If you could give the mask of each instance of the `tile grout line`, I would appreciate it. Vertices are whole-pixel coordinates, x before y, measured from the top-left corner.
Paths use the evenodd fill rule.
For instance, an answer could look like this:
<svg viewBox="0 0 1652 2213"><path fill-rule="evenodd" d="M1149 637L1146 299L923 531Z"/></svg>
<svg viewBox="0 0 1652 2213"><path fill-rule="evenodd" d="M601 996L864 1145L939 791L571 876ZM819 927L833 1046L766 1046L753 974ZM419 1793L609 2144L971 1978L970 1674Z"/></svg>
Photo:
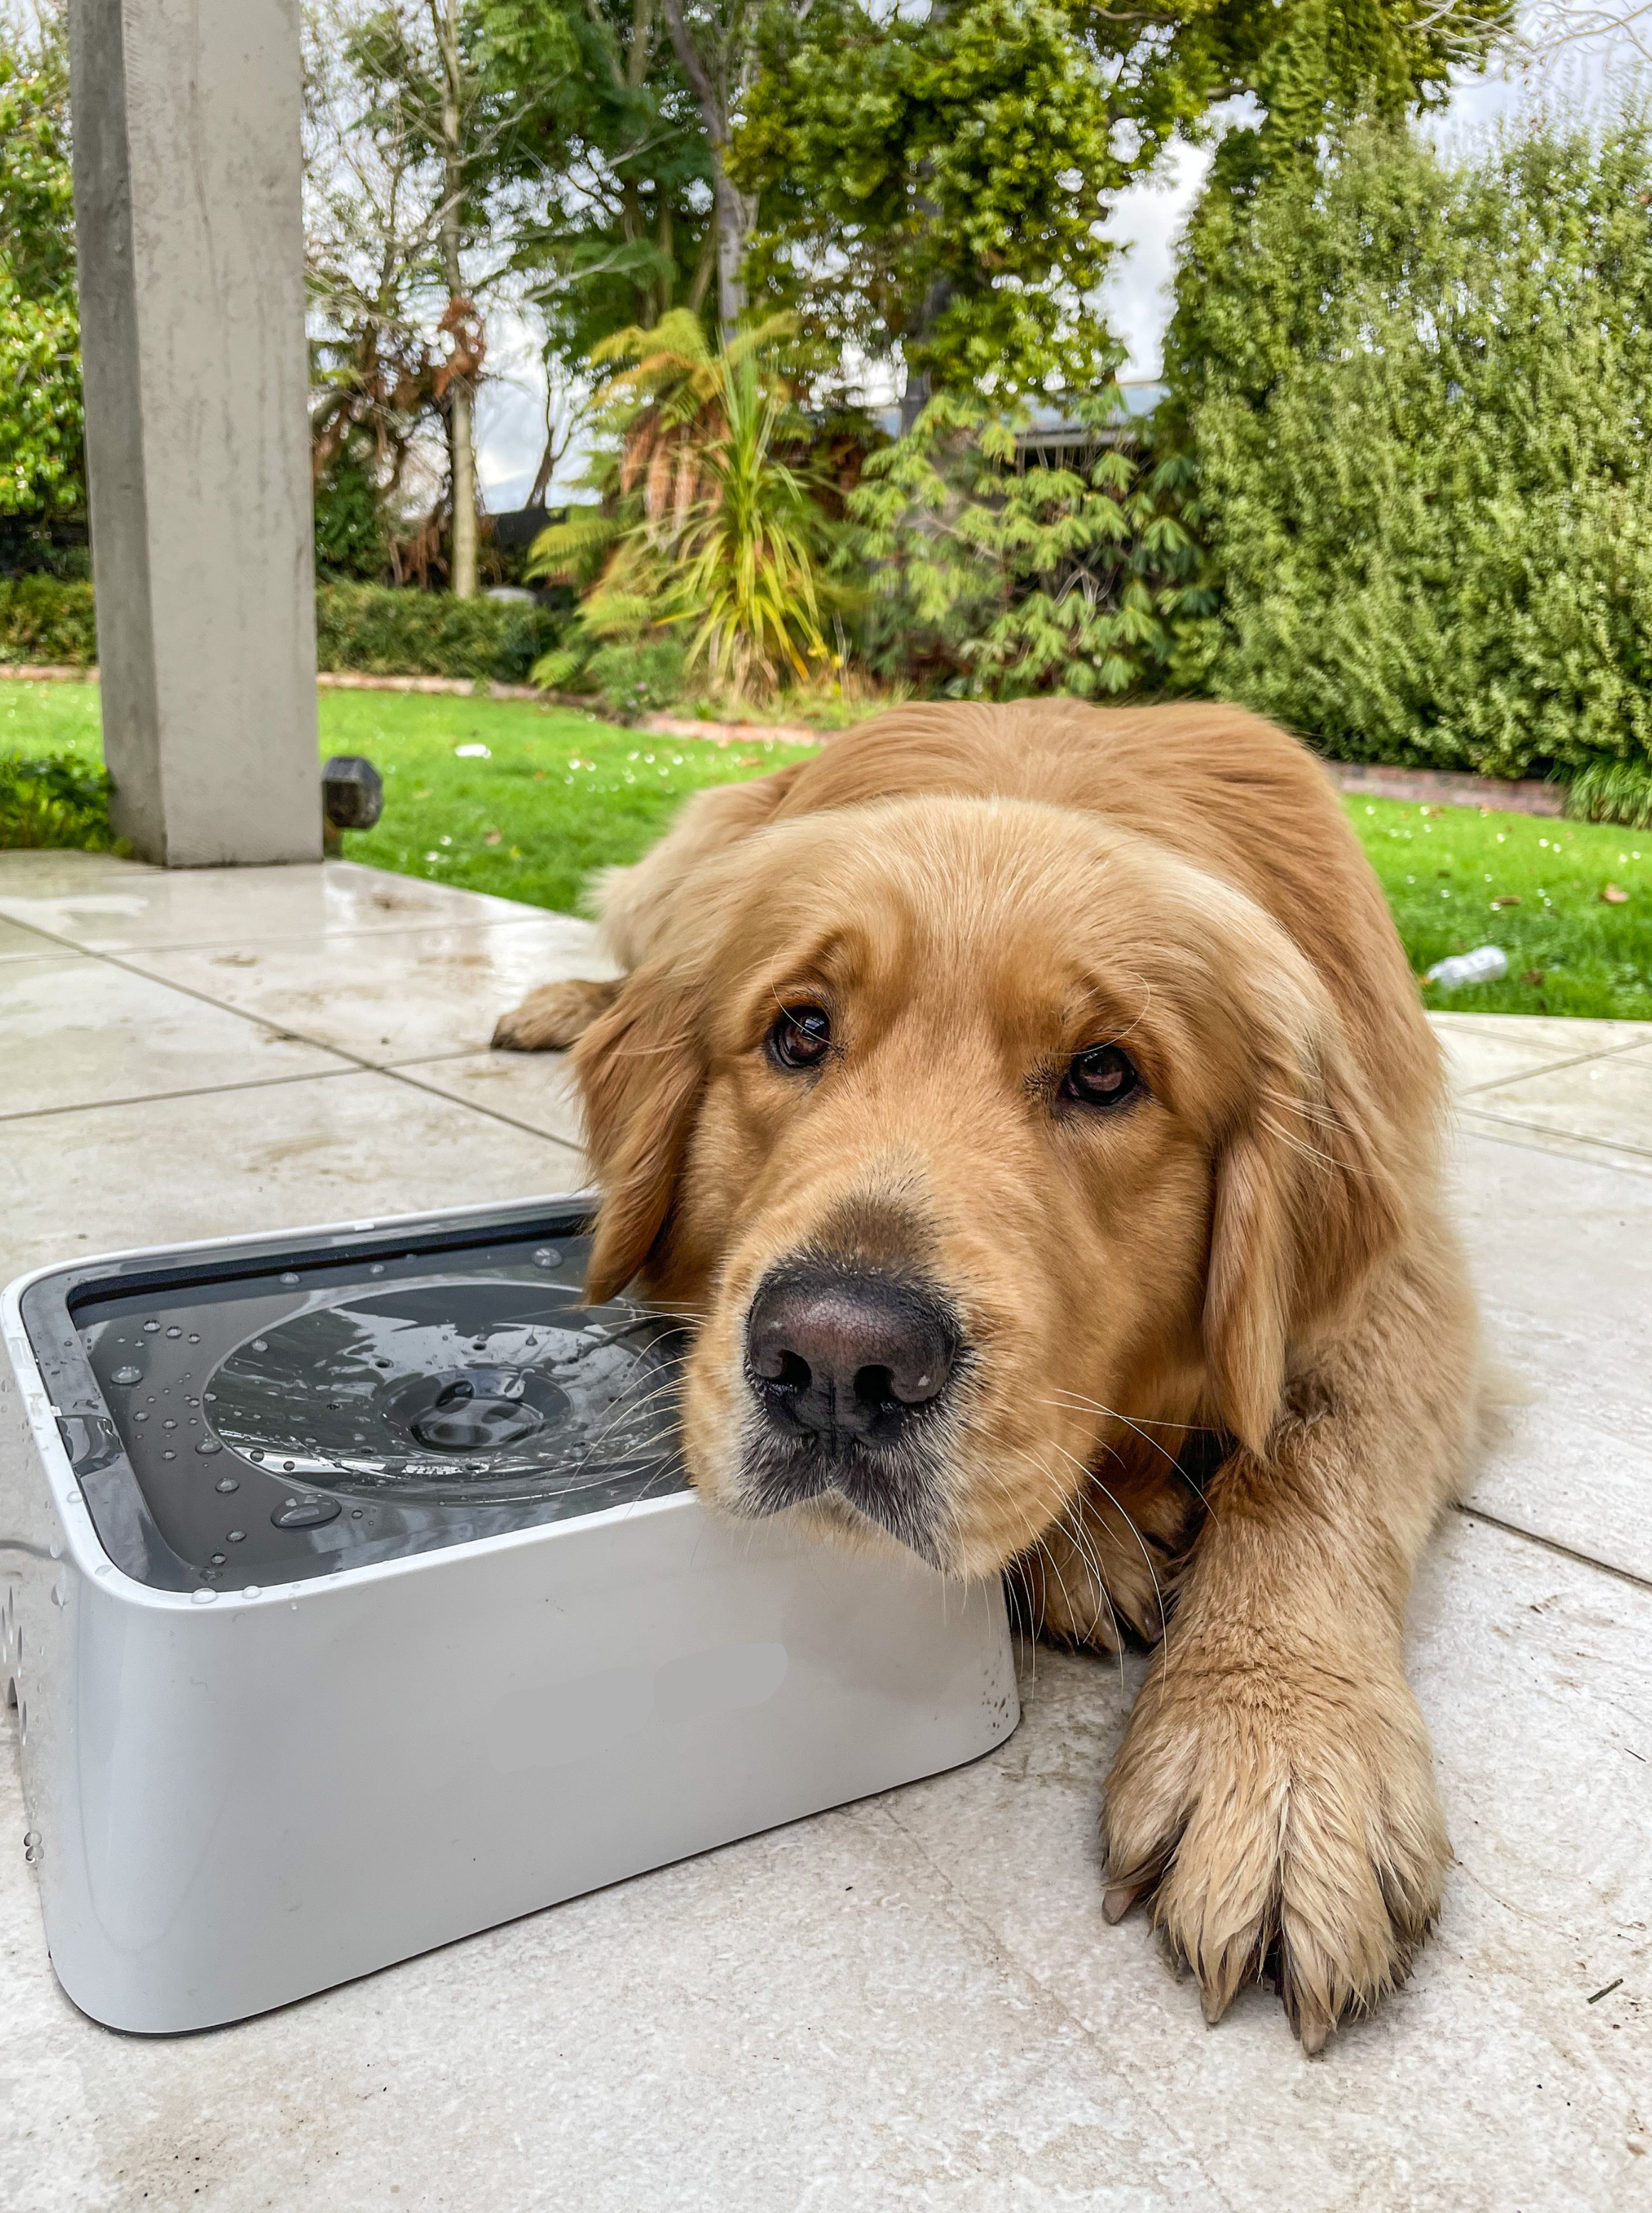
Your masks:
<svg viewBox="0 0 1652 2213"><path fill-rule="evenodd" d="M1641 1589L1652 1592L1652 1580L1599 1559L1557 1540L1514 1524L1464 1501L1453 1501L1451 1509L1468 1521L1483 1522L1502 1533Z"/></svg>
<svg viewBox="0 0 1652 2213"><path fill-rule="evenodd" d="M1458 1110L1460 1124L1465 1123L1480 1134L1504 1136L1511 1142L1518 1142L1517 1133L1539 1134L1588 1148L1605 1155L1617 1153L1637 1161L1652 1161L1652 1148L1625 1143L1620 1141L1595 1137L1545 1123L1521 1122L1462 1107ZM1545 1149L1527 1144L1524 1149L1541 1150Z"/></svg>
<svg viewBox="0 0 1652 2213"><path fill-rule="evenodd" d="M936 1858L926 1843L904 1823L892 1801L894 1793L881 1793L870 1801L951 1899L953 1913L973 1923L973 1933L996 1962L1000 1972L1030 1987L1092 2051L1105 2051L1102 2037L1033 1965L1022 1958L986 1905L972 1896ZM1233 2212L1233 2203L1212 2181L1198 2149L1168 2119L1153 2096L1144 2089L1137 2092L1144 2106L1167 2132L1176 2138L1191 2164L1199 2169L1198 2180L1210 2186L1217 2202Z"/></svg>
<svg viewBox="0 0 1652 2213"><path fill-rule="evenodd" d="M1576 1055L1482 1083L1461 1088L1455 1095L1464 1099L1586 1065L1594 1061L1611 1059L1645 1050L1652 1041L1652 1036L1624 1044Z"/></svg>
<svg viewBox="0 0 1652 2213"><path fill-rule="evenodd" d="M71 1101L64 1104L0 1113L0 1125L78 1113L92 1113L198 1097L231 1097L241 1092L273 1088L314 1081L329 1081L363 1071L354 1065L325 1068L268 1078L258 1078L218 1086L201 1086L109 1099Z"/></svg>
<svg viewBox="0 0 1652 2213"><path fill-rule="evenodd" d="M493 1107L475 1101L458 1099L454 1094L419 1082L417 1077L402 1072L404 1069L430 1064L409 1064L381 1067L372 1071L387 1076L428 1097L436 1098L563 1148L582 1163L586 1160L583 1148ZM438 1057L442 1058L467 1058L466 1054Z"/></svg>
<svg viewBox="0 0 1652 2213"><path fill-rule="evenodd" d="M299 1042L335 1057L346 1064L340 1068L311 1072L322 1079L354 1071L384 1076L427 1096L445 1099L450 1104L558 1146L582 1159L581 1149L496 1108L455 1098L400 1074L396 1065L372 1062L301 1031L277 1027L265 1018L253 1015L187 984L155 977L116 954L104 952L90 955L125 973L247 1021L281 1041ZM263 1088L285 1082L308 1080L296 1076L257 1081L250 1084L149 1095L158 1098L228 1095L239 1089ZM42 1114L96 1110L104 1105L127 1105L148 1103L141 1097L120 1101L87 1101L57 1108L33 1110ZM451 1054L430 1056L431 1061L462 1058L485 1048L465 1047ZM0 1117L0 1121L28 1119L21 1115ZM420 1064L410 1061L399 1066Z"/></svg>

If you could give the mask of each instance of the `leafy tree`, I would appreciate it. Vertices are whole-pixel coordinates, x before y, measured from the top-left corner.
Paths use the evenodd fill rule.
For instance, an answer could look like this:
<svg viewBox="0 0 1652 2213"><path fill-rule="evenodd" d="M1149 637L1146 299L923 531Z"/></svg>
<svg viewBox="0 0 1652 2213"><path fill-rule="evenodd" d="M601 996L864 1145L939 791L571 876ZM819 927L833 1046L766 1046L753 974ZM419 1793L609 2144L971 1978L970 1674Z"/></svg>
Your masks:
<svg viewBox="0 0 1652 2213"><path fill-rule="evenodd" d="M515 265L546 319L549 357L565 369L582 365L600 342L620 328L652 326L679 306L700 313L715 273L712 159L703 116L679 65L658 0L477 0L487 70L496 85L530 94L511 146L521 196L513 244Z"/></svg>
<svg viewBox="0 0 1652 2213"><path fill-rule="evenodd" d="M42 13L32 38L0 22L0 512L32 514L84 508L83 418L79 366L66 48L60 17Z"/></svg>
<svg viewBox="0 0 1652 2213"><path fill-rule="evenodd" d="M1092 388L1113 359L1095 295L1113 247L1106 226L1111 200L1178 135L1202 136L1217 104L1245 97L1257 121L1223 137L1218 163L1222 191L1253 174L1277 143L1311 143L1340 114L1375 106L1384 112L1443 92L1450 64L1477 58L1509 17L1509 0L1147 0L1119 7L1100 0L944 0L920 17L867 0L819 0L805 15L772 15L736 148L735 176L764 200L755 263L771 296L795 303L836 340L906 363L905 430L932 389L974 390L1004 398L1054 388Z"/></svg>
<svg viewBox="0 0 1652 2213"><path fill-rule="evenodd" d="M1161 685L1182 622L1207 606L1197 580L1199 552L1177 512L1191 469L1179 456L1155 463L1147 434L1127 424L1113 387L1070 402L1059 451L1041 451L1036 432L1018 437L1016 423L967 396L937 394L907 437L872 456L849 508L863 533L859 552L872 564L873 651L902 673L926 672L967 694L1010 698L1052 690L1082 698L1106 698Z"/></svg>
<svg viewBox="0 0 1652 2213"><path fill-rule="evenodd" d="M1635 111L1598 131L1540 119L1509 133L1480 160L1454 170L1402 129L1368 128L1343 151L1284 168L1227 213L1225 269L1202 295L1198 369L1185 394L1222 601L1183 652L1181 675L1282 718L1342 758L1421 762L1503 775L1570 770L1575 805L1643 823L1652 813L1652 479L1644 437L1652 395L1652 115Z"/></svg>

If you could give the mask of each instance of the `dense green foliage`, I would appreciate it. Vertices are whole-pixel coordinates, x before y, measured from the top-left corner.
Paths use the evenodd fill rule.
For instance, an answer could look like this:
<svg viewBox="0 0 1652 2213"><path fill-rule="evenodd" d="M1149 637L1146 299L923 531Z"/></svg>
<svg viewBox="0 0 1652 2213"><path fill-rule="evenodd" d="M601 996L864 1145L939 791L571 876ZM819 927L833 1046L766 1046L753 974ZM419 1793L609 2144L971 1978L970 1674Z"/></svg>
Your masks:
<svg viewBox="0 0 1652 2213"><path fill-rule="evenodd" d="M1106 70L1057 0L979 0L916 18L846 0L826 0L802 20L775 11L766 69L755 85L740 145L741 174L760 192L767 226L762 276L771 290L798 293L835 341L853 340L886 357L899 348L911 375L928 375L937 387L1015 394L1043 388L1051 376L1080 389L1107 374L1118 355L1090 299L1105 272L1110 248L1102 229L1107 198L1130 173L1115 147Z"/></svg>
<svg viewBox="0 0 1652 2213"><path fill-rule="evenodd" d="M0 20L0 513L64 511L83 504L83 448L69 130L67 55L56 16L46 16L33 51L9 42L5 22Z"/></svg>
<svg viewBox="0 0 1652 2213"><path fill-rule="evenodd" d="M1220 171L1224 190L1280 145L1313 140L1351 113L1394 111L1440 94L1453 62L1473 64L1511 15L1508 0L1470 0L1443 9L1429 0L1294 0L1285 8L1245 0L1183 0L1120 9L1095 0L962 0L911 12L866 0L818 0L812 8L770 9L763 58L737 144L740 174L761 197L757 275L777 303L799 305L821 330L876 358L897 355L923 388L1009 395L1093 386L1117 358L1094 294L1113 249L1106 229L1112 195L1149 168L1173 136L1202 134L1216 106L1243 97L1256 121L1223 139Z"/></svg>
<svg viewBox="0 0 1652 2213"><path fill-rule="evenodd" d="M595 869L634 859L664 830L685 795L708 785L746 778L804 755L759 737L728 746L652 736L564 710L477 698L324 692L320 702L322 751L366 753L386 777L386 813L372 832L346 835L346 855L388 869L570 911ZM1510 976L1454 995L1429 991L1428 1003L1468 1010L1652 1019L1652 840L1606 827L1354 799L1348 812L1389 899L1414 969L1490 939L1509 952ZM93 779L100 765L97 690L88 685L0 683L0 778L8 757L57 757ZM489 756L460 758L456 747L487 745ZM1628 895L1620 902L1602 899L1608 885Z"/></svg>
<svg viewBox="0 0 1652 2213"><path fill-rule="evenodd" d="M1176 375L1201 472L1205 528L1223 583L1222 611L1189 640L1180 675L1284 720L1336 755L1521 775L1553 767L1573 778L1576 805L1645 823L1652 807L1652 487L1645 430L1652 392L1652 119L1631 114L1600 133L1535 123L1454 170L1402 131L1360 133L1344 151L1283 170L1255 194L1206 214L1192 276L1200 313L1181 326Z"/></svg>
<svg viewBox="0 0 1652 2213"><path fill-rule="evenodd" d="M0 849L59 848L94 850L123 850L111 832L108 812L110 784L101 763L61 753L27 755L0 750Z"/></svg>
<svg viewBox="0 0 1652 2213"><path fill-rule="evenodd" d="M462 603L446 594L337 582L320 584L316 594L319 668L327 670L527 682L534 662L555 645L567 618L538 605L480 598ZM34 575L0 580L0 661L92 668L97 659L93 588L88 582Z"/></svg>
<svg viewBox="0 0 1652 2213"><path fill-rule="evenodd" d="M848 507L861 529L857 554L870 565L874 611L867 637L873 656L899 668L922 668L955 692L1009 698L1049 691L1100 699L1162 686L1180 626L1210 598L1198 584L1198 553L1177 514L1191 468L1180 455L1154 462L1146 433L1125 424L1115 387L1070 402L1064 420L1087 435L1070 450L1042 454L1035 438L1018 444L1015 425L972 400L936 397L905 439L872 455Z"/></svg>
<svg viewBox="0 0 1652 2213"><path fill-rule="evenodd" d="M0 576L0 662L29 663L71 667L93 667L97 658L92 585L88 582L35 574L13 577Z"/></svg>
<svg viewBox="0 0 1652 2213"><path fill-rule="evenodd" d="M341 582L320 585L317 592L318 666L325 671L420 674L525 683L535 661L556 643L564 619L536 605L480 598L461 602L446 594Z"/></svg>

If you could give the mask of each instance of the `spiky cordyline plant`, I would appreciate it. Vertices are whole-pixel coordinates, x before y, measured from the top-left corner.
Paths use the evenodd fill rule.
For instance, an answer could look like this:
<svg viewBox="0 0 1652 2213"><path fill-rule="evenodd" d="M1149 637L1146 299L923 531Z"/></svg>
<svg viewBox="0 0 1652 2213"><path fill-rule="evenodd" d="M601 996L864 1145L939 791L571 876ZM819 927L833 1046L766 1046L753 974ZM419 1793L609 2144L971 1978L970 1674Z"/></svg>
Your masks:
<svg viewBox="0 0 1652 2213"><path fill-rule="evenodd" d="M557 576L588 587L580 612L580 639L539 664L535 680L551 685L570 681L598 644L637 643L650 628L681 626L689 631L688 666L704 666L713 686L741 696L803 676L827 655L814 552L825 524L802 475L779 456L788 408L778 357L793 326L781 316L741 334L724 350L713 349L696 316L678 310L652 331L626 330L605 341L594 358L612 364L598 405L613 442L593 474L604 502L546 531L536 543L532 573Z"/></svg>

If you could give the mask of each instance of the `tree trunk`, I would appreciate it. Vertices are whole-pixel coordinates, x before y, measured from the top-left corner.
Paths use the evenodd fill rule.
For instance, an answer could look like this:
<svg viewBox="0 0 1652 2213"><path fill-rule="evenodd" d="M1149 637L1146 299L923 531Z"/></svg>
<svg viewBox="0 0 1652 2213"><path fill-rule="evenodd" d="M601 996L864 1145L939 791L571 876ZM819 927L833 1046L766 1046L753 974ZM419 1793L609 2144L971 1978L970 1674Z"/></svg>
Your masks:
<svg viewBox="0 0 1652 2213"><path fill-rule="evenodd" d="M452 515L449 584L454 598L468 600L478 591L478 531L473 441L473 384L468 367L457 374L449 387L448 417ZM442 126L445 193L441 232L450 311L464 296L460 247L463 174L460 102L462 64L459 40L458 0L442 0L432 9L443 65ZM460 327L454 327L453 340L456 352L465 345Z"/></svg>
<svg viewBox="0 0 1652 2213"><path fill-rule="evenodd" d="M692 37L683 16L682 0L663 0L674 53L699 108L706 131L712 171L719 326L725 347L735 336L747 304L744 271L747 250L757 215L757 198L740 192L727 174L731 129L726 100Z"/></svg>
<svg viewBox="0 0 1652 2213"><path fill-rule="evenodd" d="M452 552L450 584L454 597L464 600L476 596L479 586L478 554L479 539L472 436L472 396L467 384L460 378L452 387L448 425L452 488Z"/></svg>
<svg viewBox="0 0 1652 2213"><path fill-rule="evenodd" d="M713 145L713 155L719 323L724 347L732 341L749 303L744 276L746 255L757 211L756 197L740 192L727 175L722 159L723 149Z"/></svg>

